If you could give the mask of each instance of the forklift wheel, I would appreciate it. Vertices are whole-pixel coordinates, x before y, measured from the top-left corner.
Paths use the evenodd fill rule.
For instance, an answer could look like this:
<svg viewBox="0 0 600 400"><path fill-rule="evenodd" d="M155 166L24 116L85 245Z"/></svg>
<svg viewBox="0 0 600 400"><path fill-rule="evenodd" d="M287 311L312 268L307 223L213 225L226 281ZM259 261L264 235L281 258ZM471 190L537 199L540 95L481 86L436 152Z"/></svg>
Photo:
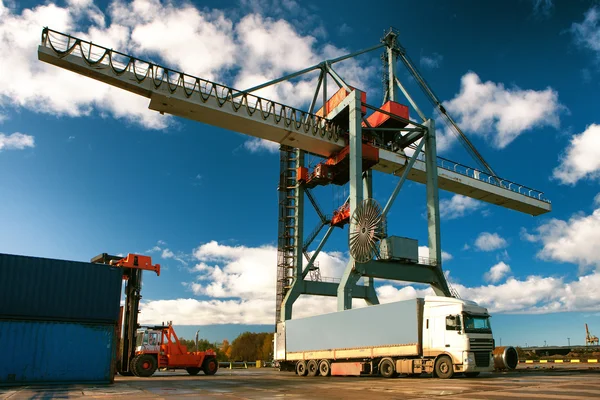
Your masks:
<svg viewBox="0 0 600 400"><path fill-rule="evenodd" d="M195 376L196 375L200 372L201 368L195 367L190 367L186 368L186 372L187 371L189 375Z"/></svg>
<svg viewBox="0 0 600 400"><path fill-rule="evenodd" d="M136 376L141 377L149 377L153 375L157 368L157 361L152 355L146 354L142 354L135 357L132 361L133 371Z"/></svg>
<svg viewBox="0 0 600 400"><path fill-rule="evenodd" d="M202 367L203 372L207 375L213 375L217 372L218 368L218 363L214 357L212 357L204 360Z"/></svg>

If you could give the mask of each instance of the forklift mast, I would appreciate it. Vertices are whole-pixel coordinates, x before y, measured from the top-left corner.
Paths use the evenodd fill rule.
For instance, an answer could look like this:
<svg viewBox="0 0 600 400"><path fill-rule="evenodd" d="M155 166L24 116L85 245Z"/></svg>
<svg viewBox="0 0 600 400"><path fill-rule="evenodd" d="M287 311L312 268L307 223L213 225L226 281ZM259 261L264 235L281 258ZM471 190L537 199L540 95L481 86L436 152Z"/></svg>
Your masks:
<svg viewBox="0 0 600 400"><path fill-rule="evenodd" d="M117 371L122 375L133 375L130 368L130 361L135 356L136 342L136 332L139 327L138 321L139 303L142 297L141 294L142 274L143 270L155 271L160 277L160 264L153 265L151 257L143 255L129 254L125 257L117 256L113 256L106 253L103 253L91 259L91 263L98 263L121 267L123 271L123 280L127 281L125 289L125 304L122 308L122 326L120 331L122 332L122 341L118 347L117 354Z"/></svg>

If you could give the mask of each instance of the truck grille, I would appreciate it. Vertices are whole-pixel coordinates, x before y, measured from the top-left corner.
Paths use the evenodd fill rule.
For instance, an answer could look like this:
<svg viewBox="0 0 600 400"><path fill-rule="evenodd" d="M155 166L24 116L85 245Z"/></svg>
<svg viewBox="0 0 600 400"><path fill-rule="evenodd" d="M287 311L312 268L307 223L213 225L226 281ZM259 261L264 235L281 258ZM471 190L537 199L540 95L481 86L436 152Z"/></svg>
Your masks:
<svg viewBox="0 0 600 400"><path fill-rule="evenodd" d="M489 351L489 352L493 351L494 343L493 344L493 339L481 338L470 338L469 343L470 341L470 350L473 351Z"/></svg>
<svg viewBox="0 0 600 400"><path fill-rule="evenodd" d="M488 352L476 352L474 353L475 357L475 362L477 367L489 367L490 359L490 353Z"/></svg>

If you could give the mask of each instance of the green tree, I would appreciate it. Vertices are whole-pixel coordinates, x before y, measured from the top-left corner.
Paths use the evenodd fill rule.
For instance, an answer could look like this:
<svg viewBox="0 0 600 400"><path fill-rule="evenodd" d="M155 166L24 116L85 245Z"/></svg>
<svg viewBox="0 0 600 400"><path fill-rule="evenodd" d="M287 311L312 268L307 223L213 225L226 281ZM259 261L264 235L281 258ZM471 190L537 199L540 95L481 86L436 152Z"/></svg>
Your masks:
<svg viewBox="0 0 600 400"><path fill-rule="evenodd" d="M246 361L267 360L271 360L273 350L272 343L273 333L260 333L244 332L237 337L231 344L231 355L230 359L233 361Z"/></svg>

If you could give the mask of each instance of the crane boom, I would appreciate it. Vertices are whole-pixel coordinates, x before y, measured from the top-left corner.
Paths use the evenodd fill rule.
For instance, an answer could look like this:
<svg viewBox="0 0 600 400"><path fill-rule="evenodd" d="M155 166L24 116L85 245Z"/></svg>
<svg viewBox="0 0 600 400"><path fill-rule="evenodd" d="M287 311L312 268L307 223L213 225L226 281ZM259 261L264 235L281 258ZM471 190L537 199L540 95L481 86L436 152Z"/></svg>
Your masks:
<svg viewBox="0 0 600 400"><path fill-rule="evenodd" d="M339 128L328 119L210 81L195 77L123 54L62 33L45 28L42 34L42 42L38 49L38 59L150 99L149 108L162 113L167 113L300 149L326 158L344 148L347 144ZM438 188L532 215L539 215L551 211L551 205L541 192L438 157ZM379 162L372 168L384 173L401 174L408 163L408 157L402 152L395 152L379 147ZM426 183L426 166L424 158L416 161L406 179Z"/></svg>

